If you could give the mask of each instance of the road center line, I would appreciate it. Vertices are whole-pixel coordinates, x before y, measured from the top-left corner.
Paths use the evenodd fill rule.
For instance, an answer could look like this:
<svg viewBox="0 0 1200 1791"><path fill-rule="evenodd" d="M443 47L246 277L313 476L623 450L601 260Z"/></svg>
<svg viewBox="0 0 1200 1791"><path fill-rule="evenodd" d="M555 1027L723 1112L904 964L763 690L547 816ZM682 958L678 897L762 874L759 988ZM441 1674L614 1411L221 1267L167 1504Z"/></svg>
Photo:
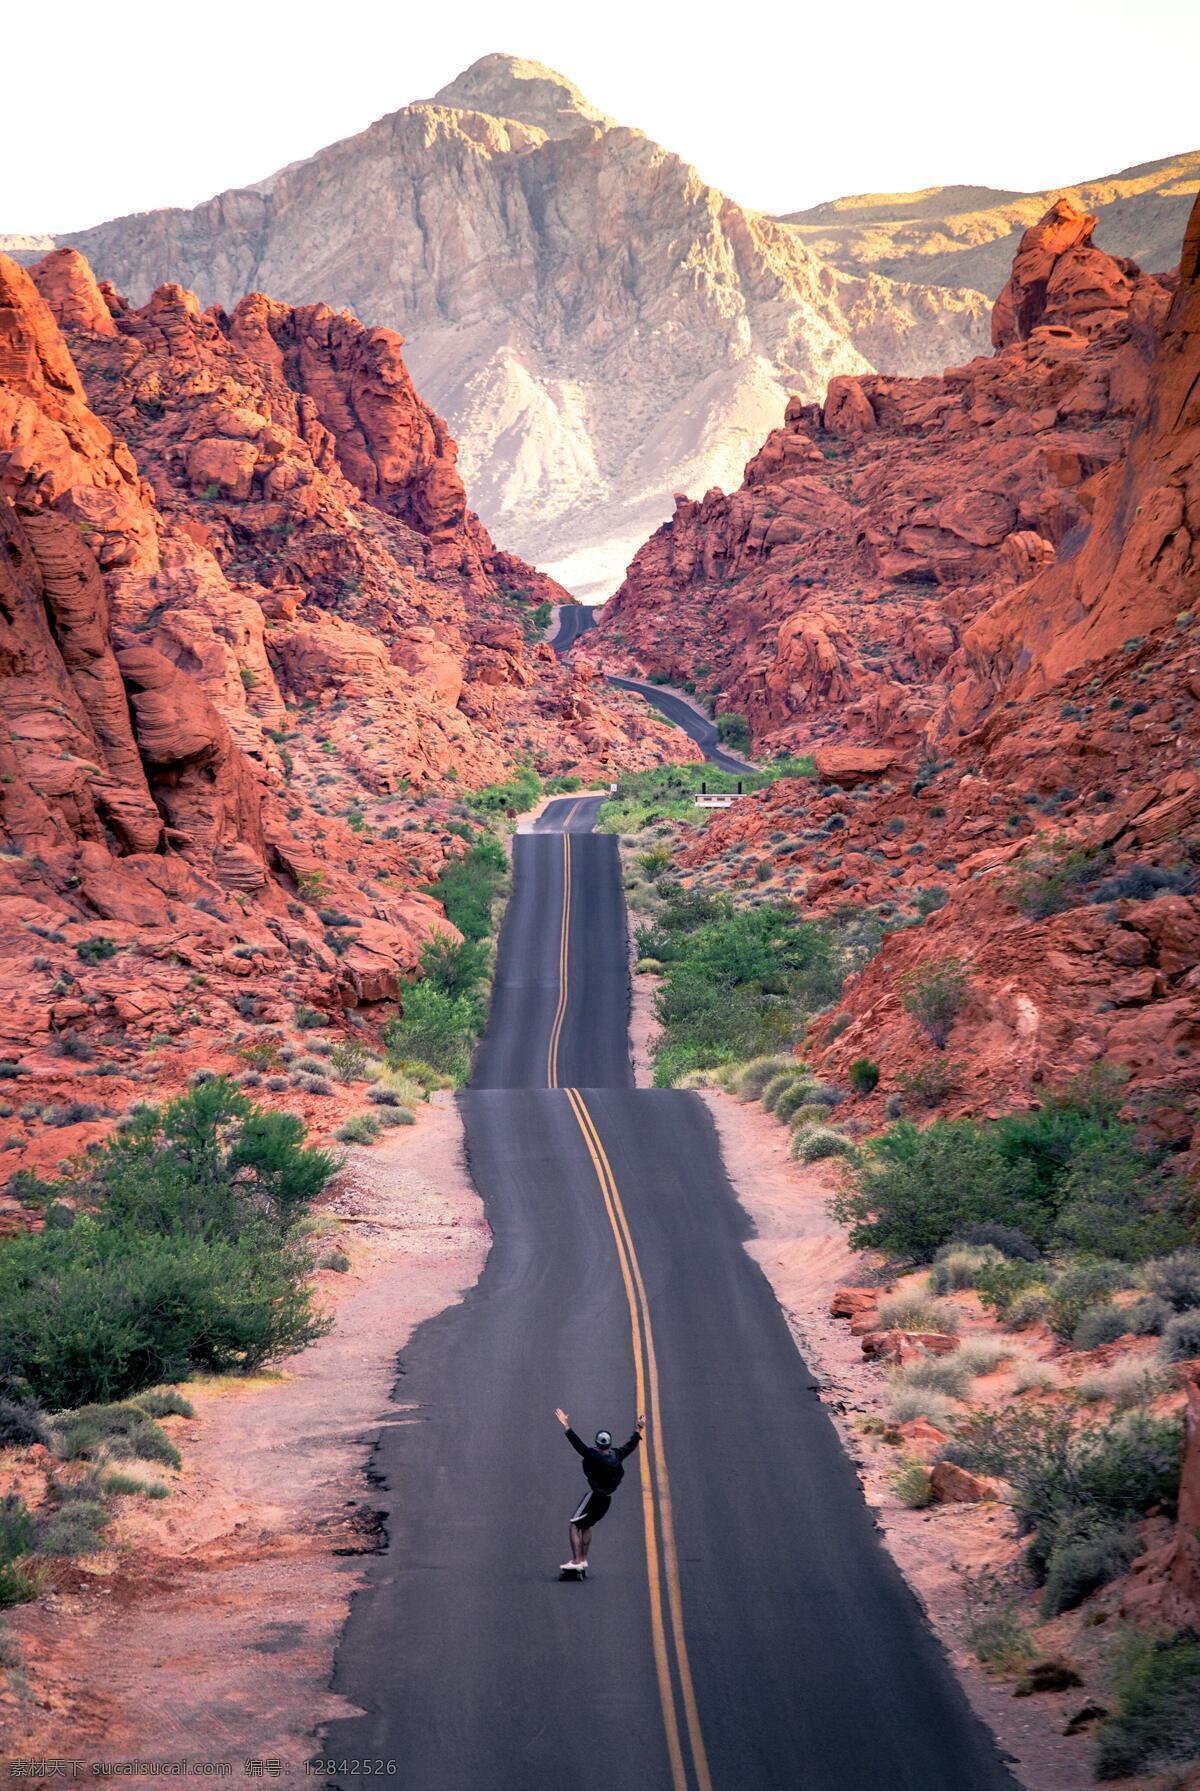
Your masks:
<svg viewBox="0 0 1200 1791"><path fill-rule="evenodd" d="M648 1301L629 1226L612 1168L585 1100L577 1089L565 1090L596 1172L616 1246L630 1314L633 1341L638 1408L648 1413L647 1441L641 1459L643 1507L655 1656L672 1773L678 1791L686 1785L664 1627L655 1516L655 1482L658 1520L663 1540L664 1569L676 1663L693 1765L699 1791L713 1791L687 1651L669 1477L664 1449L658 1372Z"/></svg>
<svg viewBox="0 0 1200 1791"><path fill-rule="evenodd" d="M571 913L571 879L572 867L569 832L562 832L563 850L563 894L560 930L559 971L559 988L558 1001L549 1039L547 1057L547 1085L551 1088L558 1088L558 1053L568 998L570 917Z"/></svg>

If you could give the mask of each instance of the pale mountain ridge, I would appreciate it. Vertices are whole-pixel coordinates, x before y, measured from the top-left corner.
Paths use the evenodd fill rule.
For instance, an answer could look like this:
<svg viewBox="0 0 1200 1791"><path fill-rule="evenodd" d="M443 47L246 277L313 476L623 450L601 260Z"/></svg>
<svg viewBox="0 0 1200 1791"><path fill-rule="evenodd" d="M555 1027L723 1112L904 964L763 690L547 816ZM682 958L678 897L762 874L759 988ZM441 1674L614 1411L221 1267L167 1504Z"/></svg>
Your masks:
<svg viewBox="0 0 1200 1791"><path fill-rule="evenodd" d="M324 301L405 334L409 364L422 394L451 424L472 503L498 539L584 596L604 597L616 586L634 549L672 510L675 491L738 485L744 464L779 418L789 393L820 400L831 376L869 371L926 372L969 357L986 346L989 308L982 296L846 273L820 261L790 226L737 205L666 148L603 115L562 75L524 58L485 56L427 101L417 102L255 185L232 189L193 209L146 212L57 240L81 249L99 274L137 303L170 279L227 308L253 289L293 303Z"/></svg>
<svg viewBox="0 0 1200 1791"><path fill-rule="evenodd" d="M1097 236L1108 253L1132 259L1148 271L1167 271L1175 265L1188 213L1200 185L1200 149L1129 168L1119 173L1031 193L965 186L934 187L907 194L866 194L835 199L782 218L816 254L854 275L872 271L900 280L958 287L969 285L995 298L1006 281L1021 235L1061 198L1099 217Z"/></svg>

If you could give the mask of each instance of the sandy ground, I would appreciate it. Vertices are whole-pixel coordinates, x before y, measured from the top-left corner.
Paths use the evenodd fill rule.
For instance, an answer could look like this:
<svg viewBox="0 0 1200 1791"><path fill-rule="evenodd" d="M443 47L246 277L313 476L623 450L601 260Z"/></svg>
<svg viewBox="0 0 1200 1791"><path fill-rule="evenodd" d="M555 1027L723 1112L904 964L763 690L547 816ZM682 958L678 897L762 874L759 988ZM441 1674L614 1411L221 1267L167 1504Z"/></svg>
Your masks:
<svg viewBox="0 0 1200 1791"><path fill-rule="evenodd" d="M165 1420L185 1464L165 1502L123 1501L114 1550L70 1568L53 1593L10 1614L9 1629L23 1660L0 1695L0 1756L111 1762L119 1760L233 1761L237 1778L246 1759L282 1761L285 1777L302 1779L316 1729L344 1708L329 1690L335 1646L379 1525L367 1470L371 1448L383 1425L406 1422L404 1405L391 1402L400 1353L417 1325L460 1298L480 1273L489 1243L482 1207L467 1178L459 1118L452 1097L441 1094L419 1112L418 1122L369 1151L354 1151L327 1204L331 1239L352 1258L349 1272L323 1271L317 1280L337 1319L331 1334L269 1375L188 1384L196 1416Z"/></svg>
<svg viewBox="0 0 1200 1791"><path fill-rule="evenodd" d="M702 1093L718 1128L726 1170L758 1234L746 1245L766 1274L856 1467L888 1548L922 1602L975 1708L994 1733L1026 1791L1081 1791L1094 1783L1090 1765L1093 1743L1086 1734L1066 1739L1061 1730L1093 1688L1014 1699L1011 1682L990 1678L964 1646L965 1611L960 1572L1012 1558L1018 1552L1011 1510L1001 1503L933 1505L926 1510L910 1511L895 1497L889 1481L902 1453L861 1429L861 1420L884 1411L886 1383L882 1370L866 1361L847 1324L828 1315L833 1288L862 1279L860 1261L826 1210L838 1171L829 1164L801 1165L787 1156L788 1131L760 1108L715 1090Z"/></svg>

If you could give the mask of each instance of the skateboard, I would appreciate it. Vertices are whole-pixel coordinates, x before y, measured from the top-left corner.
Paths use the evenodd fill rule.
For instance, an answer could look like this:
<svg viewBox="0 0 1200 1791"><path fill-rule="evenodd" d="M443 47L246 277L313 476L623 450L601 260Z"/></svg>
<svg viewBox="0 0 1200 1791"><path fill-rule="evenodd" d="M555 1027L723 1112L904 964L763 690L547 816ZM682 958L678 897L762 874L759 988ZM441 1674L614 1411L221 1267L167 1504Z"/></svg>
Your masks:
<svg viewBox="0 0 1200 1791"><path fill-rule="evenodd" d="M561 1566L559 1570L559 1581L573 1581L577 1582L585 1580L587 1576L587 1566L577 1568L568 1566Z"/></svg>

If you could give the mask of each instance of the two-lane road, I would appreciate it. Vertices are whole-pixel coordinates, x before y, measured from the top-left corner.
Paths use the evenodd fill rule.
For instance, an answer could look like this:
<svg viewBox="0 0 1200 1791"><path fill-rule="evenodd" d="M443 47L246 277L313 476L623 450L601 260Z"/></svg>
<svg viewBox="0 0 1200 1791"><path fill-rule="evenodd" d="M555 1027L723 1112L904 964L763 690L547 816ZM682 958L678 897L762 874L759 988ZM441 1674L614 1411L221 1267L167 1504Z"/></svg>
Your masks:
<svg viewBox="0 0 1200 1791"><path fill-rule="evenodd" d="M464 1302L419 1329L402 1363L405 1418L386 1427L375 1462L390 1497L387 1551L372 1560L339 1652L335 1688L363 1713L330 1726L322 1756L345 1762L330 1778L361 1783L363 1761L395 1761L394 1782L418 1791L938 1791L1014 1791L987 1735L972 1715L909 1591L881 1546L855 1477L764 1277L742 1246L749 1226L726 1180L708 1110L694 1093L634 1090L628 1057L625 924L615 841L591 833L595 799L564 799L515 842L515 888L503 929L492 1017L462 1106L469 1162L495 1237L482 1278ZM592 1543L592 1574L582 1586L556 1580L583 1477L551 1414L562 1403L585 1436L604 1423L624 1435L639 1407L649 1414L646 1440Z"/></svg>

